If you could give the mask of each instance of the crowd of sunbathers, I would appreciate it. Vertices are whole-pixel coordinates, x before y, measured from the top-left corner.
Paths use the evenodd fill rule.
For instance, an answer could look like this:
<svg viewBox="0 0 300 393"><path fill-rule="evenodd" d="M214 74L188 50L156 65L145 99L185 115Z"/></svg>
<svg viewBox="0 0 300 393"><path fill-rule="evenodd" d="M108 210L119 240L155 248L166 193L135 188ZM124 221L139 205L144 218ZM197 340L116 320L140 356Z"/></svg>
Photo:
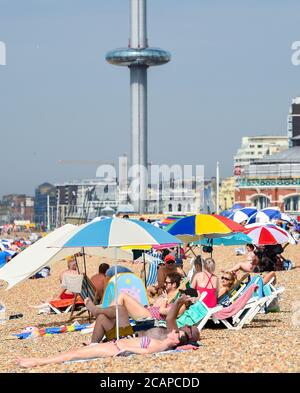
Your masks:
<svg viewBox="0 0 300 393"><path fill-rule="evenodd" d="M183 269L181 256L179 259L175 250L161 251L162 264L158 265L157 285L147 288L149 299L149 306L144 306L128 293L121 293L117 300L117 308L114 302L107 308L99 306L108 281L114 274L115 268L103 262L99 267L98 273L90 278L96 289L97 296L93 299L84 299L85 306L95 318L91 342L80 348L44 358L18 358L17 363L22 367L28 367L101 357L111 357L132 354L149 354L177 348L189 344L197 347L200 336L196 322L184 317L200 301L209 309L216 307L225 296L230 293L240 285L245 277L237 281L237 271L246 272L249 280L259 264L254 262L256 257L253 246L248 244L248 254L245 261L222 273L220 278L215 273L215 261L211 258L204 259L199 255L194 258L193 267L187 276ZM62 283L66 274L78 274L76 259L71 257L68 261L68 269L61 274L60 279ZM264 285L275 278L275 272L266 272L262 278L258 274ZM75 295L64 290L59 297L65 299ZM131 270L122 266L118 266L118 272ZM116 329L116 310L118 310L118 335ZM136 328L143 325L141 329Z"/></svg>

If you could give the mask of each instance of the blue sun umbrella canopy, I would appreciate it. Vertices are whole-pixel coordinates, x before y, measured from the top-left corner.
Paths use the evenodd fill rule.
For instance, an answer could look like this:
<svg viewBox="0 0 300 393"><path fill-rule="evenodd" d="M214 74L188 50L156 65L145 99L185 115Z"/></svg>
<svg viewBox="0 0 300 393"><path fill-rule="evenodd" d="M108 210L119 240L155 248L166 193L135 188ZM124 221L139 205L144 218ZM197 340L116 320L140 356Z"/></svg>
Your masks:
<svg viewBox="0 0 300 393"><path fill-rule="evenodd" d="M252 243L252 239L250 237L243 233L238 232L231 235L212 239L210 238L204 238L199 241L193 242L193 245L207 245L218 246L222 245L226 246L243 245Z"/></svg>
<svg viewBox="0 0 300 393"><path fill-rule="evenodd" d="M258 211L257 208L253 207L245 207L247 208L243 208L231 213L228 217L229 218L238 223L241 223L245 221L248 221L249 217L253 216Z"/></svg>
<svg viewBox="0 0 300 393"><path fill-rule="evenodd" d="M145 247L150 248L155 245L166 245L166 247L176 246L182 243L179 239L165 231L150 224L140 220L114 218L110 218L104 220L93 222L87 224L64 243L63 248L68 247L125 247L140 248Z"/></svg>
<svg viewBox="0 0 300 393"><path fill-rule="evenodd" d="M281 219L281 213L279 209L271 208L266 208L256 212L256 213L250 216L247 222L247 224L258 223L266 223L271 221L272 220Z"/></svg>

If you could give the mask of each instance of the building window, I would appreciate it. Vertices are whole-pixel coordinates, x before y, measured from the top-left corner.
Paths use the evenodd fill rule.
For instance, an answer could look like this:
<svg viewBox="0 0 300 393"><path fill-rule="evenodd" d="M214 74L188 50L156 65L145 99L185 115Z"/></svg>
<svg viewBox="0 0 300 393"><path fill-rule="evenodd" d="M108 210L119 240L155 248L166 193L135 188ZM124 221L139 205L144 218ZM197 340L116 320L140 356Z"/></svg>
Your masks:
<svg viewBox="0 0 300 393"><path fill-rule="evenodd" d="M178 207L178 212L181 212L182 210L182 206L179 202Z"/></svg>
<svg viewBox="0 0 300 393"><path fill-rule="evenodd" d="M170 212L172 212L172 206L171 202L168 206L169 213Z"/></svg>
<svg viewBox="0 0 300 393"><path fill-rule="evenodd" d="M284 200L284 210L287 211L292 211L296 212L299 211L300 207L300 195L293 195L285 199Z"/></svg>
<svg viewBox="0 0 300 393"><path fill-rule="evenodd" d="M264 196L258 196L260 195L256 196L255 196L252 201L253 201L253 205L259 209L262 209L268 207L270 203L270 199Z"/></svg>

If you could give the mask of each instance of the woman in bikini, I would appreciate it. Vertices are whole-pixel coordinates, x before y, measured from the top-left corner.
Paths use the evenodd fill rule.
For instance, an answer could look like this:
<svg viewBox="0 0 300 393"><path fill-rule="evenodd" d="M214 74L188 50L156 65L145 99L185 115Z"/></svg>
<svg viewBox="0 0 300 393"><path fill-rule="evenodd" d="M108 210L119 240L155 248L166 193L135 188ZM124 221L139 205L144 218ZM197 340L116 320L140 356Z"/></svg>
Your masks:
<svg viewBox="0 0 300 393"><path fill-rule="evenodd" d="M248 244L246 245L247 251L246 262L241 262L237 264L232 268L227 270L227 271L237 273L238 271L242 271L248 273L249 273L253 272L255 268L258 264L259 263L259 259L255 252L254 253L255 248L253 244Z"/></svg>
<svg viewBox="0 0 300 393"><path fill-rule="evenodd" d="M214 275L215 267L215 261L211 258L207 258L203 263L203 271L196 274L192 280L191 287L197 289L199 296L204 292L206 292L206 295L203 301L209 308L215 307L217 304L217 300L219 288L219 281L218 277Z"/></svg>
<svg viewBox="0 0 300 393"><path fill-rule="evenodd" d="M111 342L101 343L84 347L77 349L68 351L51 356L42 358L25 358L19 357L16 359L18 366L25 368L31 368L44 365L62 363L68 361L81 360L93 358L110 357L118 356L126 352L138 354L148 354L165 351L174 348L178 346L187 344L189 340L188 335L184 330L172 330L163 340L151 339L145 336L136 338L125 338Z"/></svg>

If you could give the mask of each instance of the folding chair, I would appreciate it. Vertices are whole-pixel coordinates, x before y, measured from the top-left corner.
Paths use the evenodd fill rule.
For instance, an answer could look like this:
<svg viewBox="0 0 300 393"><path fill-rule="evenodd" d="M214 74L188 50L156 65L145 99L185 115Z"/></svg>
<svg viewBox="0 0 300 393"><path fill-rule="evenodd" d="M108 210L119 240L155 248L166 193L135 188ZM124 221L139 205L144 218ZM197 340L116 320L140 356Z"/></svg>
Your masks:
<svg viewBox="0 0 300 393"><path fill-rule="evenodd" d="M228 329L237 330L241 329L245 324L249 324L254 318L257 314L265 305L268 300L274 299L274 295L259 298L257 297L253 297L253 295L257 288L258 288L256 284L252 284L234 303L227 307L222 307L222 309L213 313L210 309L211 319L215 324L223 323ZM201 321L199 325L198 324L198 329L201 330L209 319L205 317L206 321ZM229 318L232 318L232 322L230 322Z"/></svg>
<svg viewBox="0 0 300 393"><path fill-rule="evenodd" d="M71 310L70 321L75 318L81 316L84 312L88 312L89 323L91 320L91 313L84 307L74 316L73 316L78 299L82 299L83 300L88 297L93 301L94 305L96 301L96 288L86 274L81 274L81 285L79 284L80 280L78 280L78 285L79 285L76 289L75 295L72 308ZM69 290L73 292L70 288Z"/></svg>

